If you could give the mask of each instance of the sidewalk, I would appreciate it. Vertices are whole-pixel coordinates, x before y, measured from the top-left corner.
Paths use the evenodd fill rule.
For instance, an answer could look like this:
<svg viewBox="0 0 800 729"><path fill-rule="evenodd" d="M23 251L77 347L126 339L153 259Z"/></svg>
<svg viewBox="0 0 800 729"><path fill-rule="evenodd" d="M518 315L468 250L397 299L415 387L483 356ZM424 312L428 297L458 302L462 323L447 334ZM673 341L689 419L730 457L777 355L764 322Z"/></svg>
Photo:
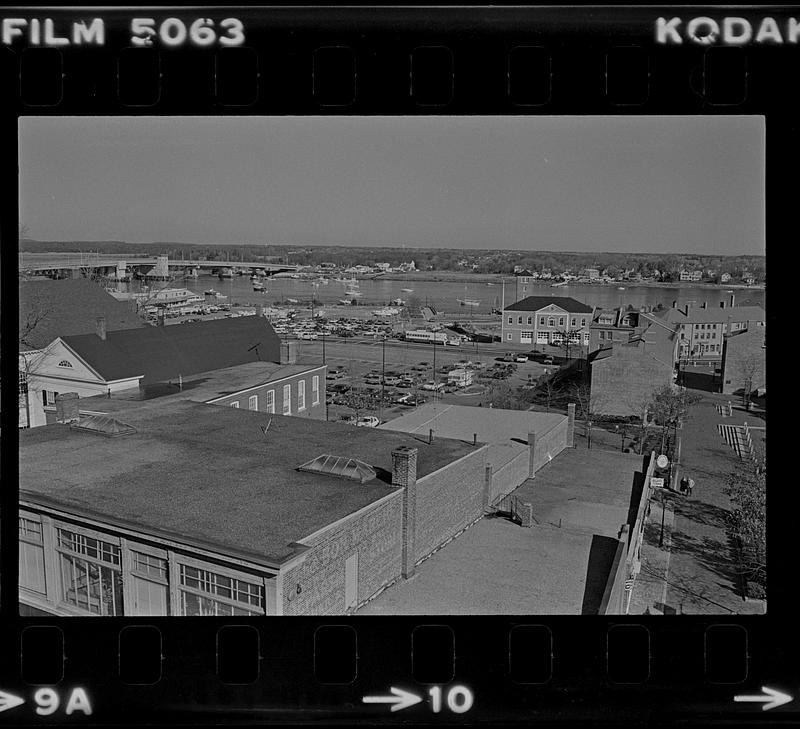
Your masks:
<svg viewBox="0 0 800 729"><path fill-rule="evenodd" d="M732 417L723 418L715 407L730 399L726 396L703 393L703 400L691 407L683 429L680 474L696 480L692 498L672 492L668 495L673 513L673 522L661 550L657 547L660 531L661 509L658 497L654 498L642 548L642 570L634 585L630 613L691 614L761 614L765 607L761 601L743 601L732 550L726 529L726 517L732 505L724 491L726 476L738 466L739 458L718 432L717 424L738 425L745 421L754 426L765 426L758 414L735 409ZM665 521L669 520L669 506Z"/></svg>

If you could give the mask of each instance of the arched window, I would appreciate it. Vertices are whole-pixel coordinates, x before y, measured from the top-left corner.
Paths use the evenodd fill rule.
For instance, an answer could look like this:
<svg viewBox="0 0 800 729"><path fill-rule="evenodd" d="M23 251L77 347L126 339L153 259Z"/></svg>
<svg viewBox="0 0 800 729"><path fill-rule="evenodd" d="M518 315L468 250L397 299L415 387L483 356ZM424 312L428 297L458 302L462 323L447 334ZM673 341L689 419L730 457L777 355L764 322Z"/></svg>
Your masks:
<svg viewBox="0 0 800 729"><path fill-rule="evenodd" d="M58 364L59 367L72 368L73 366L70 361L65 360L61 360Z"/></svg>

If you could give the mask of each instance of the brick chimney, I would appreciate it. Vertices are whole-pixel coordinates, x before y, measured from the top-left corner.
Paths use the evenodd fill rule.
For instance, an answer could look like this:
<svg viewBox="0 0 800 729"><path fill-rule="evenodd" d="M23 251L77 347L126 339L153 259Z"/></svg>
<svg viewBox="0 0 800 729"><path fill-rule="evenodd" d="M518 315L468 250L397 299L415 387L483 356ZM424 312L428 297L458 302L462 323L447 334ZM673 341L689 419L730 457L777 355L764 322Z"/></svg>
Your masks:
<svg viewBox="0 0 800 729"><path fill-rule="evenodd" d="M71 392L57 394L55 399L56 403L56 420L60 423L68 423L79 419L79 404L78 406L79 397L78 393Z"/></svg>
<svg viewBox="0 0 800 729"><path fill-rule="evenodd" d="M105 317L96 317L96 333L98 337L102 340L106 340L106 321Z"/></svg>
<svg viewBox="0 0 800 729"><path fill-rule="evenodd" d="M297 342L294 340L286 340L281 343L280 352L280 364L284 365L291 364L295 364L297 361Z"/></svg>
<svg viewBox="0 0 800 729"><path fill-rule="evenodd" d="M418 449L410 446L401 446L392 451L392 486L403 489L402 500L402 549L401 572L403 578L408 578L414 574L416 558L416 490Z"/></svg>

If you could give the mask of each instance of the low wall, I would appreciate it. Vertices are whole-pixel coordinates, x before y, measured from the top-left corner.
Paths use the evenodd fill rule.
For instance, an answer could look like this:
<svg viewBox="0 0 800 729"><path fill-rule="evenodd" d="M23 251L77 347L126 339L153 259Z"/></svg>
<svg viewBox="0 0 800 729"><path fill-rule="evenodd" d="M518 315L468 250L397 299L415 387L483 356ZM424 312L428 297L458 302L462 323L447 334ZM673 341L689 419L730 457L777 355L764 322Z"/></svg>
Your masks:
<svg viewBox="0 0 800 729"><path fill-rule="evenodd" d="M358 552L358 604L366 600L400 575L402 547L402 489L352 519L347 519L316 537L303 541L311 547L302 562L284 571L282 603L284 615L345 614L345 562L353 553Z"/></svg>
<svg viewBox="0 0 800 729"><path fill-rule="evenodd" d="M536 434L533 462L534 472L538 471L542 466L546 465L562 451L567 446L568 426L568 420L565 416L563 421L548 431L542 434Z"/></svg>
<svg viewBox="0 0 800 729"><path fill-rule="evenodd" d="M621 539L618 543L614 556L598 611L598 615L618 615L625 614L626 602L625 582L628 577L626 554L628 546L627 533L627 524L621 532Z"/></svg>
<svg viewBox="0 0 800 729"><path fill-rule="evenodd" d="M483 492L485 480L484 470L487 448L483 447L438 471L417 481L416 488L416 561L420 560L457 533L483 515Z"/></svg>
<svg viewBox="0 0 800 729"><path fill-rule="evenodd" d="M530 459L529 450L525 449L492 474L492 483L489 498L489 504L492 504L504 496L510 493L520 486L529 476Z"/></svg>

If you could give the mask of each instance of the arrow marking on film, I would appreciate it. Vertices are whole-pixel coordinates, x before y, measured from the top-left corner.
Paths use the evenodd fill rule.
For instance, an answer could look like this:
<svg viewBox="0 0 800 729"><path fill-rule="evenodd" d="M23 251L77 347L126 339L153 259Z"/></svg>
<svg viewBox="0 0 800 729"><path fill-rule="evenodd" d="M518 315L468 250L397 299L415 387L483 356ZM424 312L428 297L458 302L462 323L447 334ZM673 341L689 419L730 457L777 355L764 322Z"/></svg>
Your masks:
<svg viewBox="0 0 800 729"><path fill-rule="evenodd" d="M0 712L12 709L26 702L24 699L18 696L0 690Z"/></svg>
<svg viewBox="0 0 800 729"><path fill-rule="evenodd" d="M765 704L761 708L765 711L782 705L792 701L793 697L778 690L763 686L762 688L763 694L759 695L741 695L733 697L735 702L761 702Z"/></svg>
<svg viewBox="0 0 800 729"><path fill-rule="evenodd" d="M363 703L387 703L392 704L391 709L392 712L404 709L421 702L422 698L417 695L401 689L390 687L390 690L393 695L389 696L365 696L362 700Z"/></svg>

